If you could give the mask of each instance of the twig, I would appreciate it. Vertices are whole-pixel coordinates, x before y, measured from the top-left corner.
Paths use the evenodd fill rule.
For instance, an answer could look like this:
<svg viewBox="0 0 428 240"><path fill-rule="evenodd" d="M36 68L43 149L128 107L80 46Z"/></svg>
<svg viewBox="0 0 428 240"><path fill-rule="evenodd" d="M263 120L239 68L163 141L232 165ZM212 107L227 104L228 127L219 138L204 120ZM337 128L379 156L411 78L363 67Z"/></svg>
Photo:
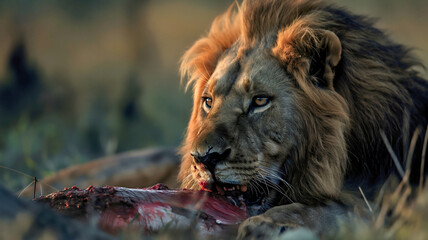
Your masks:
<svg viewBox="0 0 428 240"><path fill-rule="evenodd" d="M21 171L17 170L4 166L1 166L0 164L0 168L6 169L20 174L24 175L28 177L33 178L33 176L27 174Z"/></svg>
<svg viewBox="0 0 428 240"><path fill-rule="evenodd" d="M409 112L407 108L405 108L403 114L403 120L402 125L403 123L402 129L402 133L403 141L402 139L403 147L403 160L406 159L406 155L408 155L409 151L407 143L408 143L409 133L410 129L409 131L410 116Z"/></svg>
<svg viewBox="0 0 428 240"><path fill-rule="evenodd" d="M410 173L412 160L414 152L414 151L418 137L422 129L418 128L415 130L410 143L410 148L408 149L408 153L406 161L406 171L409 171Z"/></svg>
<svg viewBox="0 0 428 240"><path fill-rule="evenodd" d="M21 191L17 197L17 198L21 198L20 197L24 191L34 183L34 181L31 181L30 184L29 184Z"/></svg>
<svg viewBox="0 0 428 240"><path fill-rule="evenodd" d="M58 191L60 190L46 183L42 182L40 182L41 185L45 185L56 191Z"/></svg>
<svg viewBox="0 0 428 240"><path fill-rule="evenodd" d="M407 200L412 191L411 189L412 188L407 185L400 194L400 195L397 200L396 204L395 202L395 207L393 213L395 215L399 215L400 212L402 212L407 202Z"/></svg>
<svg viewBox="0 0 428 240"><path fill-rule="evenodd" d="M375 229L380 229L383 224L384 224L386 217L388 213L389 207L389 203L384 200L381 205L381 207L376 219L375 224Z"/></svg>
<svg viewBox="0 0 428 240"><path fill-rule="evenodd" d="M361 187L360 186L358 187L361 194L371 214L372 213L373 215L373 211L372 208L369 203Z"/></svg>
<svg viewBox="0 0 428 240"><path fill-rule="evenodd" d="M404 171L401 165L389 142L384 132L382 131L381 130L380 134L383 140L386 147L392 158L401 177L404 178Z"/></svg>
<svg viewBox="0 0 428 240"><path fill-rule="evenodd" d="M20 174L33 179L34 177L21 171L14 169L4 166L0 165L0 169L1 168L12 171L16 173ZM60 190L46 183L44 183L40 182L40 184L46 185L46 186L51 188L52 189L56 191L58 191ZM22 192L21 193L22 195Z"/></svg>
<svg viewBox="0 0 428 240"><path fill-rule="evenodd" d="M35 197L37 185L38 180L35 176L34 179L34 183L33 196L33 200L35 200Z"/></svg>
<svg viewBox="0 0 428 240"><path fill-rule="evenodd" d="M423 183L424 175L425 162L426 154L428 139L428 126L427 124L426 131L423 144L422 153L421 165L420 172L419 189L419 193L423 192L422 191L422 187Z"/></svg>

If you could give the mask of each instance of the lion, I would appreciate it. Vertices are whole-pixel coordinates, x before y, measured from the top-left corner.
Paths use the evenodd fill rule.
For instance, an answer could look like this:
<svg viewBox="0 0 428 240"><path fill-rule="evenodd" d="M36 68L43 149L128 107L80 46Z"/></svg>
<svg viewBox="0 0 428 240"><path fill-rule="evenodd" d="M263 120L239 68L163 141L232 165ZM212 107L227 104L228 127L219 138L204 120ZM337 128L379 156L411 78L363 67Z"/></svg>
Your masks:
<svg viewBox="0 0 428 240"><path fill-rule="evenodd" d="M358 186L371 198L390 175L399 175L389 150L400 156L407 156L409 152L409 135L416 131L416 143L412 152L412 182L419 183L423 130L428 125L428 83L415 68L420 64L407 48L392 41L386 34L374 27L374 22L368 18L353 14L342 8L316 0L245 0L236 9L232 5L226 12L215 19L208 34L196 42L183 56L180 69L183 78L188 78L187 86L193 86L193 108L185 140L181 149L182 159L179 176L183 188L208 190L231 198L238 204L245 204L251 217L241 224L238 237L259 236L271 236L282 233L289 228L306 227L321 235L332 231L339 216L346 216L351 206L345 201L350 196L359 198ZM402 168L409 162L399 157Z"/></svg>

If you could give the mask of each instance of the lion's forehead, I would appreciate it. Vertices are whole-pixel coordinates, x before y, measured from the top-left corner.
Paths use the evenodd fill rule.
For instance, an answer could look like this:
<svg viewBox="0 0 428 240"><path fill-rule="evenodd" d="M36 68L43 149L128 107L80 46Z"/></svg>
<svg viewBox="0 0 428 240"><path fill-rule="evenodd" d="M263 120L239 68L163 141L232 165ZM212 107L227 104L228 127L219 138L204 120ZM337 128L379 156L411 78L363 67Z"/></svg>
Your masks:
<svg viewBox="0 0 428 240"><path fill-rule="evenodd" d="M215 96L227 96L234 95L243 97L253 94L274 94L274 92L286 87L287 75L273 57L269 54L269 50L263 49L262 50L252 51L252 53L247 55L237 56L236 51L231 51L219 61L214 72L209 81L207 86ZM276 86L276 88L272 88L272 86Z"/></svg>
<svg viewBox="0 0 428 240"><path fill-rule="evenodd" d="M229 94L241 75L241 62L236 59L232 59L226 58L217 65L216 69L208 83L208 87L214 95L219 96L225 96Z"/></svg>

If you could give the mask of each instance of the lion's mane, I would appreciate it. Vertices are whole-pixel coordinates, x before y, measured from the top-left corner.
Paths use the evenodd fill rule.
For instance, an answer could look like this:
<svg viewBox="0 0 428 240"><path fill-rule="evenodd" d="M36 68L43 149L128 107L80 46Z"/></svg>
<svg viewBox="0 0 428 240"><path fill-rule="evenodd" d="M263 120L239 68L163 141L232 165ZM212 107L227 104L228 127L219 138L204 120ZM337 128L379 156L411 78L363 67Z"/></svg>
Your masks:
<svg viewBox="0 0 428 240"><path fill-rule="evenodd" d="M426 127L428 123L428 82L420 77L415 67L420 65L407 48L392 41L386 34L374 27L372 19L350 13L343 9L319 1L305 0L299 1L285 0L281 1L275 0L257 1L246 1L235 10L232 5L226 13L215 19L207 36L200 39L182 57L181 72L183 77L189 76L188 86L193 84L194 94L194 107L188 127L187 137L181 150L183 157L179 179L183 180L183 187L198 188L197 184L188 178L192 159L189 155L191 144L201 126L197 119L202 91L215 68L219 57L239 39L243 42L242 50L256 41L262 41L268 33L277 32L277 44L272 50L272 55L278 59L287 71L297 82L304 92L299 107L308 127L304 132L306 140L299 143L301 147L292 153L295 158L305 158L307 154L328 156L323 158L314 158L306 163L296 163L294 167L301 168L306 177L294 176L294 184L301 185L294 194L293 199L305 202L319 201L336 197L343 185L350 186L357 185L368 186L384 181L387 176L397 170L381 136L382 132L405 167L411 135L418 127ZM340 40L342 48L341 60L335 70L334 91L329 91L309 86L308 77L310 73L309 59L317 53L318 46L323 44L317 33L321 30L327 30L335 33ZM423 131L419 131L419 138L415 146L412 168L417 169L420 165ZM418 182L419 171L414 171L413 181ZM322 169L330 171L328 175ZM336 176L332 180L328 176Z"/></svg>

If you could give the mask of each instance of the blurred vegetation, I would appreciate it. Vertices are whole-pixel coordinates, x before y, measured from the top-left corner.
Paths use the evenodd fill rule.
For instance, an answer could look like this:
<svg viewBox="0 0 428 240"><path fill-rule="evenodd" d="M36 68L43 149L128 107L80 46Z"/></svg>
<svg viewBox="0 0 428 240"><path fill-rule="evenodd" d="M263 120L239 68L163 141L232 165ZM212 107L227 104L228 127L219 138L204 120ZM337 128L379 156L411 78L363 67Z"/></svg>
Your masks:
<svg viewBox="0 0 428 240"><path fill-rule="evenodd" d="M0 0L0 165L20 170L32 176L42 178L59 169L96 158L129 150L157 146L178 146L183 138L191 107L191 93L185 94L178 75L178 59L193 42L207 31L213 18L225 10L232 0L162 0L91 1L73 0L56 1L50 0ZM426 44L428 40L428 2L424 0L381 0L377 1L361 0L344 0L337 3L348 7L355 12L380 17L379 27L389 31L394 39L416 48L416 54L428 63L428 50ZM0 183L17 192L32 180L0 168Z"/></svg>

